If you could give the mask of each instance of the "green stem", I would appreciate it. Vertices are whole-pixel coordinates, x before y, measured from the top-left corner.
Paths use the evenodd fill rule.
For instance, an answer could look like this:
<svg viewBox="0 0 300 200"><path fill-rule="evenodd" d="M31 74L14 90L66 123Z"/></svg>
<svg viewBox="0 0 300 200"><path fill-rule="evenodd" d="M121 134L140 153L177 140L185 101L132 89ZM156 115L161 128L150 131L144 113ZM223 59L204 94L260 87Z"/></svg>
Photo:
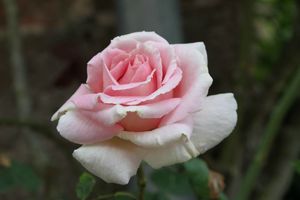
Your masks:
<svg viewBox="0 0 300 200"><path fill-rule="evenodd" d="M287 87L282 97L279 101L275 107L273 112L271 115L269 122L268 122L259 147L254 159L246 173L245 177L241 185L241 188L237 196L237 200L244 200L248 199L251 192L254 186L258 176L260 173L271 148L274 140L277 134L283 120L287 112L298 94L300 85L300 69L299 67L294 77L290 84Z"/></svg>
<svg viewBox="0 0 300 200"><path fill-rule="evenodd" d="M144 196L146 185L146 181L143 168L142 164L141 164L138 170L137 175L138 181L139 193L138 198L139 196L139 200L144 200L144 198L145 194Z"/></svg>
<svg viewBox="0 0 300 200"><path fill-rule="evenodd" d="M108 199L116 197L127 197L133 199L137 200L135 199L137 199L133 194L125 192L117 192L113 194L108 194L99 196L93 200L99 200Z"/></svg>

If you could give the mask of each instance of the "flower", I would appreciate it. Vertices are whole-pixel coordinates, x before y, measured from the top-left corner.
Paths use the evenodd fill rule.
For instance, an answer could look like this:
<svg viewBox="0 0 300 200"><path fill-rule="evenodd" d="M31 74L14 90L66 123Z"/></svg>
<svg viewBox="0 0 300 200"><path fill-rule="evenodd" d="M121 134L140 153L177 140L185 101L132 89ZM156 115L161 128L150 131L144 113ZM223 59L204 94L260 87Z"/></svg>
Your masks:
<svg viewBox="0 0 300 200"><path fill-rule="evenodd" d="M122 184L127 184L131 176L135 175L140 164L143 160L154 168L158 168L186 161L203 153L217 144L232 132L237 120L237 105L232 93L207 96L208 90L212 82L207 66L207 57L205 47L202 42L187 44L170 44L154 32L138 32L114 38L108 47L96 55L88 62L87 71L88 76L86 84L82 84L69 100L53 115L52 120L59 119L57 127L58 132L69 141L83 145L73 152L73 156L86 168L91 172L107 182Z"/></svg>

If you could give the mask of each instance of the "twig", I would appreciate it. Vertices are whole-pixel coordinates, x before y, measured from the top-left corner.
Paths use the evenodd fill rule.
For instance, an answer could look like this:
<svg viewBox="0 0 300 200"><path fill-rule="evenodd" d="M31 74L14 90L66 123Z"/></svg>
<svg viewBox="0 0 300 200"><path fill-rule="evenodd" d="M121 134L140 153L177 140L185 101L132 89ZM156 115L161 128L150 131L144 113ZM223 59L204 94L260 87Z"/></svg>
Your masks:
<svg viewBox="0 0 300 200"><path fill-rule="evenodd" d="M113 194L109 194L101 195L92 200L97 200L110 199L116 197L127 197L131 199L136 199L134 200L138 199L132 194L127 192L117 192Z"/></svg>
<svg viewBox="0 0 300 200"><path fill-rule="evenodd" d="M237 200L244 200L248 199L249 195L253 188L256 180L261 171L261 170L268 155L275 137L286 114L288 110L297 96L299 90L300 84L300 69L299 67L293 79L286 89L286 90L282 97L279 101L275 108L267 125L261 142L253 161L250 166L246 173L245 178L242 183L241 188L237 196Z"/></svg>
<svg viewBox="0 0 300 200"><path fill-rule="evenodd" d="M143 168L143 165L141 164L137 172L137 176L138 180L137 181L139 189L139 193L138 197L140 197L137 199L141 200L144 200L144 196L146 185L146 181Z"/></svg>
<svg viewBox="0 0 300 200"><path fill-rule="evenodd" d="M31 111L31 107L30 103L31 101L27 91L28 91L26 72L26 68L24 62L22 54L21 38L18 23L17 8L15 0L3 0L4 7L6 12L7 28L7 35L10 47L10 55L12 71L13 79L18 110L20 119L24 119L29 116Z"/></svg>
<svg viewBox="0 0 300 200"><path fill-rule="evenodd" d="M69 143L63 142L65 141L58 139L60 138L55 137L55 134L51 131L49 127L43 124L34 122L35 121L29 120L24 120L12 119L0 118L0 126L8 126L19 127L29 129L38 133L40 133L44 136L52 141L54 141L58 146L60 148L68 155L69 155L70 151L69 149L71 149Z"/></svg>

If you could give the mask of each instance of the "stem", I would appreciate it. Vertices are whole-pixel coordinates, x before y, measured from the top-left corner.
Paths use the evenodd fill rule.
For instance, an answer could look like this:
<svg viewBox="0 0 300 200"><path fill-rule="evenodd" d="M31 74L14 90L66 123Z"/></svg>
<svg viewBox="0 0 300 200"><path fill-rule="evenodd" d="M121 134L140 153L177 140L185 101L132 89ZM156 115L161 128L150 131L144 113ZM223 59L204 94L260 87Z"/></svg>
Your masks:
<svg viewBox="0 0 300 200"><path fill-rule="evenodd" d="M139 191L138 199L140 200L144 200L144 196L146 185L146 181L143 168L142 164L141 164L137 172L138 183Z"/></svg>
<svg viewBox="0 0 300 200"><path fill-rule="evenodd" d="M133 194L125 192L117 192L113 194L108 194L99 196L94 199L95 200L100 200L112 198L117 197L127 197L133 199L137 199Z"/></svg>
<svg viewBox="0 0 300 200"><path fill-rule="evenodd" d="M257 152L252 163L247 171L244 179L241 185L241 188L237 196L237 200L244 200L248 199L251 192L255 184L257 178L260 173L271 148L274 139L288 110L297 96L300 85L300 69L299 67L290 84L287 87L283 96L279 101L275 108L267 125L261 142Z"/></svg>
<svg viewBox="0 0 300 200"><path fill-rule="evenodd" d="M19 114L20 119L24 119L30 115L31 109L31 102L30 97L27 92L28 91L26 71L26 67L24 63L24 59L22 53L22 44L18 22L18 11L17 6L15 0L3 0L4 8L6 13L7 27L7 38L9 42L10 48L10 55L13 79L15 92Z"/></svg>

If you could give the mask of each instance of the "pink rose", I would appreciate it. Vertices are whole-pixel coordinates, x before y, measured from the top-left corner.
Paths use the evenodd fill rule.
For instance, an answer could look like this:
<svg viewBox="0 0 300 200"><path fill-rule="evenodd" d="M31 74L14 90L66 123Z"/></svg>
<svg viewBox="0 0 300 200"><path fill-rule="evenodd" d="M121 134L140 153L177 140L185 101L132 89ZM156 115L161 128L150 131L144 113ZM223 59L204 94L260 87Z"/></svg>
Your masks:
<svg viewBox="0 0 300 200"><path fill-rule="evenodd" d="M72 142L83 145L73 152L73 156L87 169L107 182L127 184L131 176L135 175L142 159L154 168L180 163L195 157L213 147L230 134L236 124L237 116L236 111L237 105L232 93L207 96L208 90L212 83L212 79L208 72L206 51L203 43L181 44L171 45L164 39L153 32L138 32L114 38L107 48L93 57L88 63L87 70L88 76L86 84L82 84L69 100L53 115L52 120L59 119L57 129L63 137Z"/></svg>

